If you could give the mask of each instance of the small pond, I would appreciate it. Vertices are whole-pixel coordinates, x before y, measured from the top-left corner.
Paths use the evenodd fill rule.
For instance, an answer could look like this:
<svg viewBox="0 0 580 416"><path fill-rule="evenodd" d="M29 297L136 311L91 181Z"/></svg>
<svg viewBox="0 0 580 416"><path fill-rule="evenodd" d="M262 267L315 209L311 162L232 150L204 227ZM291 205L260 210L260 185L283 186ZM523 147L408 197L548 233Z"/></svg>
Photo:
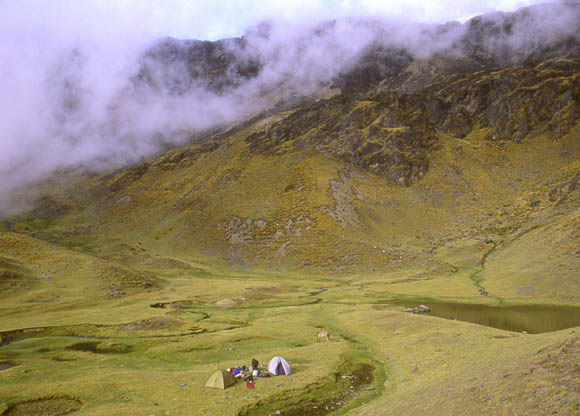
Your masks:
<svg viewBox="0 0 580 416"><path fill-rule="evenodd" d="M539 305L513 306L491 306L475 304L424 302L431 310L427 315L435 316L447 319L453 319L487 326L509 331L520 332L525 331L531 334L535 334L560 330L573 327L580 326L580 307ZM405 304L405 306L417 306L420 304Z"/></svg>
<svg viewBox="0 0 580 416"><path fill-rule="evenodd" d="M6 370L11 368L15 366L13 363L7 362L0 362L0 371Z"/></svg>

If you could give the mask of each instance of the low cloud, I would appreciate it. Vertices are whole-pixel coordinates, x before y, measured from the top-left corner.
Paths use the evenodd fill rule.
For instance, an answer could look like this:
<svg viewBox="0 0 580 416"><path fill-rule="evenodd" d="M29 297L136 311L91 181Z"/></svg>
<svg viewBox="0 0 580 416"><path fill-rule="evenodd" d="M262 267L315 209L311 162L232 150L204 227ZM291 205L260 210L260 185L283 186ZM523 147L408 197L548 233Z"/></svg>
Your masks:
<svg viewBox="0 0 580 416"><path fill-rule="evenodd" d="M93 170L134 162L151 155L167 144L179 144L194 132L229 123L259 111L286 96L306 94L323 84L330 84L337 74L348 69L370 44L407 49L413 56L422 57L451 46L466 32L467 26L455 25L443 33L434 24L410 22L411 13L426 21L439 16L429 3L411 2L393 5L392 17L368 17L373 11L385 15L384 2L362 1L303 1L301 9L278 6L265 6L260 2L224 2L224 21L208 30L217 2L198 2L195 10L190 2L167 0L162 8L154 1L83 2L18 0L0 2L0 91L0 116L2 123L0 134L0 217L15 212L10 194L40 180L60 169L83 168ZM237 12L242 22L260 23L245 31L242 41L224 42L222 51L245 63L245 67L233 67L224 75L230 83L222 87L209 85L200 74L192 72L200 63L195 56L174 54L164 58L152 56L151 51L164 42L181 46L183 42L163 38L167 35L187 34L188 22L211 37L226 31ZM515 25L512 34L486 40L490 47L535 48L539 44L577 29L558 5L552 14L530 15L523 25ZM462 3L460 13L469 14L480 4L474 1ZM249 15L247 5L256 5L256 14ZM198 44L197 50L204 50L208 44ZM502 15L496 15L493 21L502 21Z"/></svg>

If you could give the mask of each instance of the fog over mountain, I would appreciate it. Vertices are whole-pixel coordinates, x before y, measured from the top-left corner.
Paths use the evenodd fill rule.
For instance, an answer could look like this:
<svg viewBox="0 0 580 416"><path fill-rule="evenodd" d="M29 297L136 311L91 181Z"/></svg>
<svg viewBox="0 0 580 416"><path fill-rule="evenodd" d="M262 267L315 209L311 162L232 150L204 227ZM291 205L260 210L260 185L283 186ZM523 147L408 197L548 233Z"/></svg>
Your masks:
<svg viewBox="0 0 580 416"><path fill-rule="evenodd" d="M399 71L412 61L431 58L434 54L458 57L472 65L484 67L523 63L534 54L578 42L580 30L580 2L564 1L534 6L515 13L495 12L460 23L418 23L399 17L353 17L320 15L320 19L267 19L247 29L243 36L215 42L177 39L168 29L171 16L154 19L141 8L130 8L126 2L117 8L111 6L80 8L67 8L65 2L51 2L51 7L31 1L0 2L4 23L0 29L0 120L0 215L17 207L11 201L10 194L58 170L79 167L95 170L137 161L171 145L183 143L198 132L254 115L272 106L305 96L315 98L324 90L365 88L359 84L361 70L367 82L381 82L382 73ZM199 9L207 14L209 5ZM364 65L371 60L370 70Z"/></svg>

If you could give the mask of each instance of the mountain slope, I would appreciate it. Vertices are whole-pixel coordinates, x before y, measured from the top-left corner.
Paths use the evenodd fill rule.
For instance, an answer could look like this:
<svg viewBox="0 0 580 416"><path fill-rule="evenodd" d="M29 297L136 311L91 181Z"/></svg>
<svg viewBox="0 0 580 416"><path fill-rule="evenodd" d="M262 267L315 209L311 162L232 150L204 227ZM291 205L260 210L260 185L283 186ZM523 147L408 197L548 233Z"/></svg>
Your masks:
<svg viewBox="0 0 580 416"><path fill-rule="evenodd" d="M262 113L235 126L223 127L220 133L195 134L191 139L201 143L175 150L143 164L79 184L79 192L90 196L68 211L74 215L58 222L63 227L77 215L79 230L67 234L99 233L133 235L127 243L134 250L140 240L150 240L150 247L169 252L177 250L188 259L214 255L228 263L256 267L311 267L320 270L368 271L384 267L399 256L401 241L418 243L406 249L415 257L436 234L474 234L496 220L478 216L468 228L453 221L471 211L492 212L507 204L522 206L519 192L541 186L541 178L554 176L577 158L576 142L580 89L577 29L580 9L575 1L530 7L511 14L492 14L474 18L462 25L456 23L408 28L394 22L363 20L326 22L296 37L296 45L283 45L289 57L321 44L323 49L346 27L369 32L349 63L331 61L335 66L326 80L308 72L317 68L308 65L298 75L315 81L305 89L295 89L295 77L269 78L270 86L262 75L273 72L270 54L276 50L277 27L264 23L241 38L213 42L162 40L142 56L141 69L133 80L137 88L158 90L174 96L205 87L219 94L253 92L249 95L271 105ZM413 44L405 48L391 39L402 28L419 33L430 54ZM64 194L61 203L40 214L48 217L70 205L70 194ZM439 207L453 187L454 206ZM562 16L563 25L551 29L552 16ZM503 146L512 141L522 145L506 152ZM442 182L430 191L429 175ZM417 218L417 213L433 210L433 217ZM459 170L457 158L473 162ZM505 226L510 230L522 224L519 220ZM481 158L498 169L492 173ZM399 201L405 209L396 208L391 199ZM56 230L49 230L47 238L55 238ZM517 207L534 213L537 208ZM78 207L89 207L80 215ZM424 195L418 204L416 194Z"/></svg>
<svg viewBox="0 0 580 416"><path fill-rule="evenodd" d="M516 67L445 76L413 93L398 93L380 88L363 93L343 93L291 110L264 116L196 144L171 151L148 162L102 176L94 176L40 205L36 213L51 223L36 236L69 245L80 244L94 254L134 265L144 251L191 261L223 261L226 265L257 269L307 269L312 272L369 273L385 274L405 267L420 273L445 273L451 269L439 251L453 250L453 242L468 239L481 246L481 257L493 242L497 249L530 224L557 236L559 227L548 226L555 212L573 213L578 189L564 185L578 173L578 124L580 88L579 61L561 57L530 68ZM573 271L567 285L548 284L557 299L577 286ZM561 226L577 229L573 214L564 215ZM539 232L526 247L534 246L536 239L551 238ZM574 257L571 251L558 261ZM538 249L540 257L548 252Z"/></svg>

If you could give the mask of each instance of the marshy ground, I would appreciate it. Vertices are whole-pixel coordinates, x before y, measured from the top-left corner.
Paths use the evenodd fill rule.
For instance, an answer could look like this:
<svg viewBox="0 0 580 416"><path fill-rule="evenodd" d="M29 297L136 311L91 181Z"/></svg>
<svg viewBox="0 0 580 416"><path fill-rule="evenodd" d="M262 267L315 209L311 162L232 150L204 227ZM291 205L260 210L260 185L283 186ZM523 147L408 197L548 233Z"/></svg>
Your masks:
<svg viewBox="0 0 580 416"><path fill-rule="evenodd" d="M0 409L3 415L120 414L149 415L251 415L286 414L293 415L340 414L411 414L418 411L434 414L576 414L580 405L579 374L580 337L577 327L534 335L497 329L464 322L402 312L402 304L425 301L425 297L403 296L388 289L415 282L400 283L397 277L368 280L362 277L329 277L237 272L217 268L200 273L165 274L156 271L163 284L117 297L111 295L107 287L98 286L86 297L86 281L77 280L74 273L43 281L44 287L18 292L2 300L2 345L0 349ZM205 381L216 369L249 364L253 357L265 364L275 355L283 356L292 364L292 375L257 379L253 390L241 382L223 391L204 388ZM436 287L456 280L454 301L493 304L496 300L472 295L474 282L467 277L443 276L430 279L427 287ZM330 332L331 342L316 343L315 334L323 328ZM82 268L83 254L71 254ZM28 238L9 236L18 239L20 247Z"/></svg>

